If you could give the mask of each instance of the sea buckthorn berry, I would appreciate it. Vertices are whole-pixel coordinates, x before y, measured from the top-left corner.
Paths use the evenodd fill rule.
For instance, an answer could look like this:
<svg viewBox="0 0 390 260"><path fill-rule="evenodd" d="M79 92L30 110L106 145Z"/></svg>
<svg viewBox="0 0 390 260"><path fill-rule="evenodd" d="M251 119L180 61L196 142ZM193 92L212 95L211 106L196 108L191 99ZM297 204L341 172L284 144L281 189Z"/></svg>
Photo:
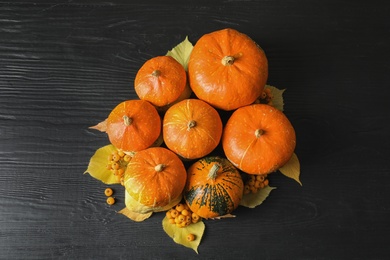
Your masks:
<svg viewBox="0 0 390 260"><path fill-rule="evenodd" d="M266 176L264 175L256 175L256 180L259 181L263 182Z"/></svg>
<svg viewBox="0 0 390 260"><path fill-rule="evenodd" d="M184 215L180 215L177 217L180 223L184 221L185 221L185 216Z"/></svg>
<svg viewBox="0 0 390 260"><path fill-rule="evenodd" d="M112 157L112 159L114 162L118 162L120 159L120 157L118 153L114 153Z"/></svg>
<svg viewBox="0 0 390 260"><path fill-rule="evenodd" d="M106 201L108 203L106 204L113 205L115 203L115 199L112 197L108 197Z"/></svg>
<svg viewBox="0 0 390 260"><path fill-rule="evenodd" d="M268 178L267 180L266 178L263 183L265 185L263 186L268 186L269 182Z"/></svg>
<svg viewBox="0 0 390 260"><path fill-rule="evenodd" d="M250 179L249 180L247 183L249 186L254 186L255 184L255 180L252 178Z"/></svg>
<svg viewBox="0 0 390 260"><path fill-rule="evenodd" d="M119 149L118 154L120 157L124 157L125 155L125 154L121 149L120 151Z"/></svg>
<svg viewBox="0 0 390 260"><path fill-rule="evenodd" d="M167 218L172 219L171 210L168 210L166 213L166 217L169 217Z"/></svg>
<svg viewBox="0 0 390 260"><path fill-rule="evenodd" d="M111 164L107 164L106 167L107 170L112 170L112 168Z"/></svg>
<svg viewBox="0 0 390 260"><path fill-rule="evenodd" d="M258 189L262 186L261 185L263 182L256 180L255 183L254 187Z"/></svg>
<svg viewBox="0 0 390 260"><path fill-rule="evenodd" d="M112 168L116 170L117 170L121 167L120 166L118 162L114 162L112 165Z"/></svg>
<svg viewBox="0 0 390 260"><path fill-rule="evenodd" d="M117 175L123 176L125 171L124 168L120 168L119 170L118 168Z"/></svg>
<svg viewBox="0 0 390 260"><path fill-rule="evenodd" d="M248 185L244 185L244 194L249 194L250 192L250 186Z"/></svg>
<svg viewBox="0 0 390 260"><path fill-rule="evenodd" d="M192 213L191 219L192 217L192 222L195 223L199 221L200 220L200 216L195 213Z"/></svg>
<svg viewBox="0 0 390 260"><path fill-rule="evenodd" d="M184 204L180 203L178 204L177 204L175 208L176 208L176 210L180 212L184 209L185 209L185 208Z"/></svg>
<svg viewBox="0 0 390 260"><path fill-rule="evenodd" d="M110 188L106 188L104 192L107 197L109 197L113 194L113 190Z"/></svg>
<svg viewBox="0 0 390 260"><path fill-rule="evenodd" d="M179 217L176 217L175 220L176 225L177 224L181 224L182 220L181 222Z"/></svg>
<svg viewBox="0 0 390 260"><path fill-rule="evenodd" d="M176 218L179 214L179 212L175 209L171 209L170 215L171 213L172 218Z"/></svg>
<svg viewBox="0 0 390 260"><path fill-rule="evenodd" d="M185 216L189 216L190 214L190 213L187 209L183 209L181 212L181 214Z"/></svg>
<svg viewBox="0 0 390 260"><path fill-rule="evenodd" d="M123 158L123 159L125 162L129 162L131 160L131 156L127 154L126 153L124 157Z"/></svg>
<svg viewBox="0 0 390 260"><path fill-rule="evenodd" d="M194 241L196 237L195 236L195 235L191 233L192 234L188 234L186 238L187 238L187 241Z"/></svg>
<svg viewBox="0 0 390 260"><path fill-rule="evenodd" d="M169 220L170 225L171 224L175 224L175 219L171 218Z"/></svg>
<svg viewBox="0 0 390 260"><path fill-rule="evenodd" d="M256 193L257 191L257 189L253 186L250 187L250 192L252 193Z"/></svg>

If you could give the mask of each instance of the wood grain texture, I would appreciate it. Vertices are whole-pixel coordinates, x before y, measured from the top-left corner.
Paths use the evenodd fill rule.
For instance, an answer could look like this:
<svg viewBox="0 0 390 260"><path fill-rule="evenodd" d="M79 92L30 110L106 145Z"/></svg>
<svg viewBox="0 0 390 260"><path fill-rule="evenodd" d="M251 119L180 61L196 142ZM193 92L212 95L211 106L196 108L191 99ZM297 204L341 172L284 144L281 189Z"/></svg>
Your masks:
<svg viewBox="0 0 390 260"><path fill-rule="evenodd" d="M390 41L389 4L346 1L233 1L190 1L186 3L135 1L0 1L0 259L184 259L325 259L386 259L390 253L387 243L390 232L389 173L390 89L389 45ZM96 149L108 143L106 135L87 128L106 118L110 110L121 101L135 97L133 82L138 69L148 58L164 54L187 36L193 44L202 34L226 27L231 27L246 33L262 46L268 56L270 75L268 83L285 89L285 111L297 131L297 154L301 163L303 187L279 174L271 176L271 185L278 187L260 207L253 209L239 207L235 212L237 218L207 222L205 235L199 248L199 255L172 242L161 228L162 214L157 214L143 223L134 223L116 212L124 207L124 193L120 186L114 186L118 203L111 207L106 205L103 191L106 186L83 173Z"/></svg>

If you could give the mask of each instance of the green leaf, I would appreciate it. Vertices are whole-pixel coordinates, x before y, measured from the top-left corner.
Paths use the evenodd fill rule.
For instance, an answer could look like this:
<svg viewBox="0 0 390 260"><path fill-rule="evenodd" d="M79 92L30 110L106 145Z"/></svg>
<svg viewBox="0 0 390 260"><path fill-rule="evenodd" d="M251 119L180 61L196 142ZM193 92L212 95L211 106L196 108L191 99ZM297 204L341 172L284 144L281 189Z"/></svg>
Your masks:
<svg viewBox="0 0 390 260"><path fill-rule="evenodd" d="M270 89L272 97L272 106L278 109L278 110L283 111L284 109L284 103L283 94L285 90L286 89L283 89L281 90L273 86L267 85L264 87Z"/></svg>
<svg viewBox="0 0 390 260"><path fill-rule="evenodd" d="M194 224L191 224L186 227L178 227L174 224L169 223L169 219L165 215L165 217L162 222L162 225L164 230L168 235L170 237L174 240L173 241L186 247L191 248L197 253L198 253L198 247L201 241L205 228L205 225L202 220ZM195 240L191 241L187 241L187 237L190 233L195 235Z"/></svg>
<svg viewBox="0 0 390 260"><path fill-rule="evenodd" d="M295 180L296 181L302 186L302 184L299 178L300 176L300 163L296 154L294 152L291 158L283 167L279 168L279 171L284 175Z"/></svg>
<svg viewBox="0 0 390 260"><path fill-rule="evenodd" d="M188 67L188 63L190 55L192 51L193 47L192 43L188 40L188 36L186 36L185 40L180 43L173 48L172 50L168 51L166 55L169 56L170 56L177 60L184 68L187 72Z"/></svg>
<svg viewBox="0 0 390 260"><path fill-rule="evenodd" d="M276 189L276 187L274 187L266 186L266 187L259 189L256 193L252 193L244 194L244 195L239 205L250 208L254 208L259 205L262 204L265 199L269 196L270 192L274 189Z"/></svg>
<svg viewBox="0 0 390 260"><path fill-rule="evenodd" d="M103 147L99 148L91 158L87 169L84 173L84 174L88 173L93 177L101 181L106 184L116 184L120 183L117 179L115 175L109 170L107 168L108 160L108 156L112 153L118 149L112 145L110 144Z"/></svg>

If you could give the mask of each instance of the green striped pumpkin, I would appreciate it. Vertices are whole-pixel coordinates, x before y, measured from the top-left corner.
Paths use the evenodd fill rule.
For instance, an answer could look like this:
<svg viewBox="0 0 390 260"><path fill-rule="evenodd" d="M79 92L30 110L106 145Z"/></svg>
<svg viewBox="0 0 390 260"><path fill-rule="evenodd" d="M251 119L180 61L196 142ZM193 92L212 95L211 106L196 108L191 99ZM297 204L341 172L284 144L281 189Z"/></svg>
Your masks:
<svg viewBox="0 0 390 260"><path fill-rule="evenodd" d="M187 182L184 191L184 198L191 211L206 219L222 216L230 213L237 208L242 198L244 185L240 174L236 168L227 159L219 157L209 156L196 161L193 165L190 166L187 172Z"/></svg>

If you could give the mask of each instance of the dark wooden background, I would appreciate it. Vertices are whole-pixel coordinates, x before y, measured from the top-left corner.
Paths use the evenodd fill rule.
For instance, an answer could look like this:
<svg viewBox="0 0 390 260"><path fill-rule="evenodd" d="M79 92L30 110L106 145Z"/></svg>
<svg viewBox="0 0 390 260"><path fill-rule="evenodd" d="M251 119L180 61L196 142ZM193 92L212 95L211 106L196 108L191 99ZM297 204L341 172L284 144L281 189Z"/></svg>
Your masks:
<svg viewBox="0 0 390 260"><path fill-rule="evenodd" d="M388 244L390 237L390 164L389 83L390 5L382 1L314 1L310 0L240 1L152 1L57 1L53 0L21 1L0 1L0 259L11 259L388 259L390 252ZM148 58L164 54L187 36L194 44L202 34L228 27L234 28L251 36L265 51L269 60L269 84L285 89L285 112L297 131L297 154L300 160L302 187L277 173L271 176L271 185L278 187L263 204L255 209L237 208L234 219L206 222L206 231L197 256L192 250L175 244L164 232L161 226L162 214L157 214L143 223L135 223L116 212L124 207L123 192L120 186L114 186L118 203L111 207L105 204L104 185L83 173L96 149L108 143L106 135L87 129L104 119L115 105L124 100L134 98L133 83L136 72Z"/></svg>

